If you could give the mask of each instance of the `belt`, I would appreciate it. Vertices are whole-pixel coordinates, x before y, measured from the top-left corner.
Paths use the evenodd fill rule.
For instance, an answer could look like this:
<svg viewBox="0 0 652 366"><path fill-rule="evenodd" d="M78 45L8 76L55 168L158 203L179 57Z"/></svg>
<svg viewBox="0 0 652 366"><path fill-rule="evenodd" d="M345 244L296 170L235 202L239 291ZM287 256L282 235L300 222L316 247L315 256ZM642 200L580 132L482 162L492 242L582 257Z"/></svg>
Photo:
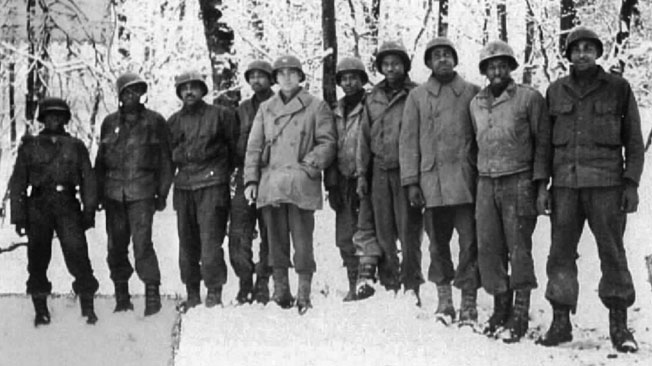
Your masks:
<svg viewBox="0 0 652 366"><path fill-rule="evenodd" d="M74 186L59 184L54 185L47 185L43 186L33 187L31 196L36 195L47 193L65 193L72 194L76 193L76 187Z"/></svg>

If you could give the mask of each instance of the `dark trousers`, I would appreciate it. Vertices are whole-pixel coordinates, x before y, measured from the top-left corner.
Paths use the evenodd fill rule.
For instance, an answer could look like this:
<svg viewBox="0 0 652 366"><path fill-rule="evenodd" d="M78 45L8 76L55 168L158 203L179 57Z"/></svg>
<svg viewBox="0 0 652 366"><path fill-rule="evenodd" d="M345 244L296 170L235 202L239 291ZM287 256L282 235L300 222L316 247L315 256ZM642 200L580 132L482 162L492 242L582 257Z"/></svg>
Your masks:
<svg viewBox="0 0 652 366"><path fill-rule="evenodd" d="M537 287L532 255L532 234L536 225L536 189L532 181L530 172L525 172L495 178L485 177L480 177L477 190L476 209L478 240L478 261L482 285L487 292L492 295L504 293L510 290L530 290Z"/></svg>
<svg viewBox="0 0 652 366"><path fill-rule="evenodd" d="M270 265L274 268L288 268L292 266L292 262L290 259L290 237L291 237L294 250L293 260L296 272L308 274L316 272L316 264L314 259L313 244L314 220L314 211L310 210L303 210L292 204L280 204L277 206L266 206L261 208L267 229L270 248Z"/></svg>
<svg viewBox="0 0 652 366"><path fill-rule="evenodd" d="M626 214L620 210L622 187L614 187L582 188L578 189L554 187L552 191L553 199L553 209L551 218L552 228L552 242L547 264L548 283L545 296L550 302L576 307L579 293L577 258L578 245L585 221L587 221L597 243L602 275L600 281L598 291L601 301L608 307L629 307L635 302L635 293L624 247L623 239L626 223Z"/></svg>
<svg viewBox="0 0 652 366"><path fill-rule="evenodd" d="M358 214L360 203L356 192L357 182L357 178L349 178L343 177L338 183L339 194L342 201L342 205L336 213L336 223L335 232L336 244L339 249L343 264L347 269L352 270L357 269L359 260L356 254L356 249L353 243L353 236L357 228Z"/></svg>
<svg viewBox="0 0 652 366"><path fill-rule="evenodd" d="M401 185L399 169L384 170L374 166L371 187L371 198L377 239L384 255L379 264L379 278L382 284L392 285L398 281L407 289L415 288L424 282L421 267L421 241L423 234L423 219L421 210L410 206L406 192ZM398 250L396 242L397 238L401 242L402 259L399 270Z"/></svg>
<svg viewBox="0 0 652 366"><path fill-rule="evenodd" d="M177 217L179 241L179 262L181 279L184 284L198 283L203 279L206 288L213 288L221 286L226 283L227 271L222 246L225 235L228 218L229 196L229 185L217 185L195 190L185 190L175 189L173 198L174 208L177 213Z"/></svg>
<svg viewBox="0 0 652 366"><path fill-rule="evenodd" d="M243 181L242 170L239 170L239 172L235 177L235 193L231 201L230 208L231 206L229 230L229 249L230 261L236 275L240 278L244 278L251 277L255 270L256 275L258 278L271 276L272 269L269 264L269 249L266 230L260 210L256 209L255 205L250 205L245 198L244 193L245 186ZM256 235L256 222L258 222L260 236L259 261L254 266L252 247L252 243Z"/></svg>
<svg viewBox="0 0 652 366"><path fill-rule="evenodd" d="M75 294L94 294L98 288L98 282L94 276L88 254L88 247L82 222L82 217L79 203L72 194L53 192L49 196L41 195L29 198L29 217L27 234L29 242L27 252L29 277L27 283L27 292L31 294L47 294L51 292L52 286L47 277L47 271L51 258L53 233L57 234L68 271L75 279L72 285Z"/></svg>
<svg viewBox="0 0 652 366"><path fill-rule="evenodd" d="M475 209L474 204L465 204L450 206L432 207L425 210L424 216L425 230L430 240L430 257L431 261L428 273L428 279L438 285L448 285L452 280L455 287L465 290L476 290L480 285L479 271L477 262L478 258L478 251L475 218ZM457 270L454 269L451 255L450 244L454 228L457 232L459 239L459 254Z"/></svg>
<svg viewBox="0 0 652 366"><path fill-rule="evenodd" d="M133 241L133 250L135 262L136 273L144 283L155 284L160 284L160 273L158 261L152 240L152 228L155 205L154 199L148 199L133 201L119 201L107 199L105 203L106 217L106 228L108 236L108 253L107 260L112 280L117 283L128 281L134 271L128 256L129 241Z"/></svg>

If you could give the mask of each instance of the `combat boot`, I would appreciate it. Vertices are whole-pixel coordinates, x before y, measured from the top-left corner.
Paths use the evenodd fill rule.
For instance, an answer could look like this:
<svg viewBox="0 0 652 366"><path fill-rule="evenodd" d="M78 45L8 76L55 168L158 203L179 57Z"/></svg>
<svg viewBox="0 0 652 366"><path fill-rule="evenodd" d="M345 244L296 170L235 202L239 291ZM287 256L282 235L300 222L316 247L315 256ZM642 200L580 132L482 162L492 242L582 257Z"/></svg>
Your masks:
<svg viewBox="0 0 652 366"><path fill-rule="evenodd" d="M435 312L435 316L436 320L446 325L450 325L455 319L456 312L453 304L452 297L452 288L450 284L444 285L437 285L438 300L438 304L437 308Z"/></svg>
<svg viewBox="0 0 652 366"><path fill-rule="evenodd" d="M357 299L360 300L368 298L374 295L375 291L373 284L376 280L375 277L376 269L376 265L369 263L360 263L358 272L358 276L356 284L356 291Z"/></svg>
<svg viewBox="0 0 652 366"><path fill-rule="evenodd" d="M312 275L312 273L304 274L300 273L298 276L299 278L297 298L297 306L299 314L302 315L306 313L309 308L313 308L310 299Z"/></svg>
<svg viewBox="0 0 652 366"><path fill-rule="evenodd" d="M81 294L79 298L80 298L81 312L82 316L87 318L86 323L91 325L95 324L98 320L98 318L94 311L94 294Z"/></svg>
<svg viewBox="0 0 652 366"><path fill-rule="evenodd" d="M269 302L270 298L270 294L268 284L270 278L262 276L257 276L256 281L254 286L253 301L265 305Z"/></svg>
<svg viewBox="0 0 652 366"><path fill-rule="evenodd" d="M50 314L47 305L47 294L32 294L32 300L34 307L35 311L34 326L37 327L40 325L45 325L50 324L51 320Z"/></svg>
<svg viewBox="0 0 652 366"><path fill-rule="evenodd" d="M183 313L185 313L189 310L201 304L200 289L200 282L194 283L187 283L186 286L187 297L186 300L177 305L177 310Z"/></svg>
<svg viewBox="0 0 652 366"><path fill-rule="evenodd" d="M115 294L115 298L116 304L113 312L120 312L132 310L135 308L130 300L130 295L128 287L128 282L114 282Z"/></svg>
<svg viewBox="0 0 652 366"><path fill-rule="evenodd" d="M272 298L280 307L284 309L288 309L292 307L294 303L294 299L292 296L289 285L288 272L288 268L274 268L273 276L274 282L274 290Z"/></svg>
<svg viewBox="0 0 652 366"><path fill-rule="evenodd" d="M476 324L478 319L477 304L477 290L475 289L469 290L464 288L461 292L460 310L459 317L459 325L460 327L468 325L472 326Z"/></svg>
<svg viewBox="0 0 652 366"><path fill-rule="evenodd" d="M572 326L570 322L570 306L566 305L558 304L553 303L553 320L547 332L543 336L539 337L535 343L544 346L556 346L563 343L572 341Z"/></svg>
<svg viewBox="0 0 652 366"><path fill-rule="evenodd" d="M627 311L626 307L613 307L609 309L609 324L610 338L613 346L618 352L627 353L634 353L638 351L638 345L631 332L627 327Z"/></svg>
<svg viewBox="0 0 652 366"><path fill-rule="evenodd" d="M206 308L211 308L222 304L221 295L222 297L222 286L214 286L216 287L211 287L207 289L207 295L205 300L205 304Z"/></svg>
<svg viewBox="0 0 652 366"><path fill-rule="evenodd" d="M145 306L144 315L149 316L158 313L162 307L158 284L150 283L145 283Z"/></svg>
<svg viewBox="0 0 652 366"><path fill-rule="evenodd" d="M247 304L252 302L252 298L253 280L251 276L246 276L239 279L239 290L236 296L236 300L239 305Z"/></svg>
<svg viewBox="0 0 652 366"><path fill-rule="evenodd" d="M513 299L513 292L509 290L506 292L494 295L494 307L493 312L483 330L484 335L495 336L496 332L508 321L511 312Z"/></svg>
<svg viewBox="0 0 652 366"><path fill-rule="evenodd" d="M347 293L343 300L345 302L349 302L357 300L356 287L357 280L358 276L358 268L347 268L347 275L349 288Z"/></svg>
<svg viewBox="0 0 652 366"><path fill-rule="evenodd" d="M514 304L511 315L503 327L504 331L498 336L506 343L514 343L519 342L522 337L526 335L529 325L530 291L531 290L516 290L515 293Z"/></svg>

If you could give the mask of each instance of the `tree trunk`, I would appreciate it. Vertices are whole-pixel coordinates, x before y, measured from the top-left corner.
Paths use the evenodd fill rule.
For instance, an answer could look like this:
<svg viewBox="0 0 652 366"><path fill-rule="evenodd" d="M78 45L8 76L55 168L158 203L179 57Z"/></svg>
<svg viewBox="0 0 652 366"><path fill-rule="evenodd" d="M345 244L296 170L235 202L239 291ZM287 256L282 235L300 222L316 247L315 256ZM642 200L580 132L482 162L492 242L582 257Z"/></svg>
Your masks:
<svg viewBox="0 0 652 366"><path fill-rule="evenodd" d="M324 59L322 84L323 88L323 98L333 109L337 102L335 72L336 72L337 54L336 17L335 19L335 0L322 0L322 22L324 50L332 50Z"/></svg>
<svg viewBox="0 0 652 366"><path fill-rule="evenodd" d="M565 45L566 39L570 30L575 26L576 20L576 10L573 3L573 0L561 0L560 17L559 51L563 56L565 52Z"/></svg>
<svg viewBox="0 0 652 366"><path fill-rule="evenodd" d="M504 0L497 4L497 12L499 31L499 37L503 42L508 42L507 19L506 21L507 13L506 2Z"/></svg>
<svg viewBox="0 0 652 366"><path fill-rule="evenodd" d="M27 74L27 90L25 108L25 115L26 119L29 123L33 123L38 102L45 94L45 85L43 84L42 65L40 59L47 58L47 47L49 39L49 33L46 28L41 35L43 39L38 39L33 22L37 15L36 0L28 0L27 5L27 34L28 40L29 66ZM39 52L37 45L41 47Z"/></svg>
<svg viewBox="0 0 652 366"><path fill-rule="evenodd" d="M225 23L220 21L223 14L221 10L222 4L222 0L199 0L201 14L204 27L204 31L211 64L214 95L213 100L215 104L220 104L231 107L236 107L240 99L240 91L231 89L236 83L237 60L232 56L233 52L234 32L232 28Z"/></svg>
<svg viewBox="0 0 652 366"><path fill-rule="evenodd" d="M15 66L15 61L12 59L9 63L8 67L9 77L9 109L10 131L10 141L12 147L16 145L17 136L16 121L16 113L15 90L16 77Z"/></svg>
<svg viewBox="0 0 652 366"><path fill-rule="evenodd" d="M360 36L356 28L356 23L357 23L355 7L352 0L347 0L349 6L350 14L353 24L351 28L351 32L354 40L353 51L354 56L358 58L360 57Z"/></svg>
<svg viewBox="0 0 652 366"><path fill-rule="evenodd" d="M368 43L369 46L373 51L375 53L378 47L378 33L380 16L380 12L381 0L371 0L371 6L369 7L365 1L362 2L363 10L365 17L365 25L369 32ZM375 67L372 66L371 72L374 73L376 72ZM374 65L373 61L371 64Z"/></svg>
<svg viewBox="0 0 652 366"><path fill-rule="evenodd" d="M449 0L439 0L438 22L438 26L437 35L440 37L448 37L448 28L449 24L448 20Z"/></svg>
<svg viewBox="0 0 652 366"><path fill-rule="evenodd" d="M258 10L261 4L261 0L250 0L249 5L251 10L250 13L249 27L253 30L254 35L254 39L258 42L259 47L265 52L261 52L258 48L253 47L254 58L257 59L261 58L266 55L269 51L267 44L263 42L264 36L264 26L263 17L259 16Z"/></svg>
<svg viewBox="0 0 652 366"><path fill-rule="evenodd" d="M531 85L532 81L532 69L533 67L531 63L532 59L535 30L534 15L533 11L528 1L527 13L526 17L526 41L524 53L524 64L522 80L523 84Z"/></svg>
<svg viewBox="0 0 652 366"><path fill-rule="evenodd" d="M489 23L491 16L492 4L490 0L483 0L484 4L485 11L485 15L483 25L483 36L482 40L483 46L487 44L489 40Z"/></svg>
<svg viewBox="0 0 652 366"><path fill-rule="evenodd" d="M618 59L618 70L610 69L614 72L621 74L624 72L625 62L623 55L623 50L627 47L627 43L630 33L632 17L637 17L639 14L638 7L638 0L622 0L621 4L620 13L619 31L616 37L616 44L614 52L614 56Z"/></svg>

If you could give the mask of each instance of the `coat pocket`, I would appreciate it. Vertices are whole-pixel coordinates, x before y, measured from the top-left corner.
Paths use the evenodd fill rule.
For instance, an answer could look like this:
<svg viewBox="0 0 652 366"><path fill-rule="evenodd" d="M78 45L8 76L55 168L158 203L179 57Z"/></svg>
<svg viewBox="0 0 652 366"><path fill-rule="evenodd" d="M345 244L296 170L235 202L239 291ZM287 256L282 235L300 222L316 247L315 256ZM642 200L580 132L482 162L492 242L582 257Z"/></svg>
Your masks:
<svg viewBox="0 0 652 366"><path fill-rule="evenodd" d="M533 182L529 179L523 179L518 181L517 188L517 216L537 216L536 205L536 188Z"/></svg>
<svg viewBox="0 0 652 366"><path fill-rule="evenodd" d="M620 122L617 105L617 102L613 101L607 102L601 101L597 101L594 105L595 120L594 120L590 130L590 136L597 146L617 147L622 145Z"/></svg>
<svg viewBox="0 0 652 366"><path fill-rule="evenodd" d="M552 144L555 146L562 146L567 144L570 140L572 133L570 129L571 115L573 111L574 107L572 103L564 103L553 106L550 110L550 114L555 117L555 122L552 127L553 128L552 135Z"/></svg>

